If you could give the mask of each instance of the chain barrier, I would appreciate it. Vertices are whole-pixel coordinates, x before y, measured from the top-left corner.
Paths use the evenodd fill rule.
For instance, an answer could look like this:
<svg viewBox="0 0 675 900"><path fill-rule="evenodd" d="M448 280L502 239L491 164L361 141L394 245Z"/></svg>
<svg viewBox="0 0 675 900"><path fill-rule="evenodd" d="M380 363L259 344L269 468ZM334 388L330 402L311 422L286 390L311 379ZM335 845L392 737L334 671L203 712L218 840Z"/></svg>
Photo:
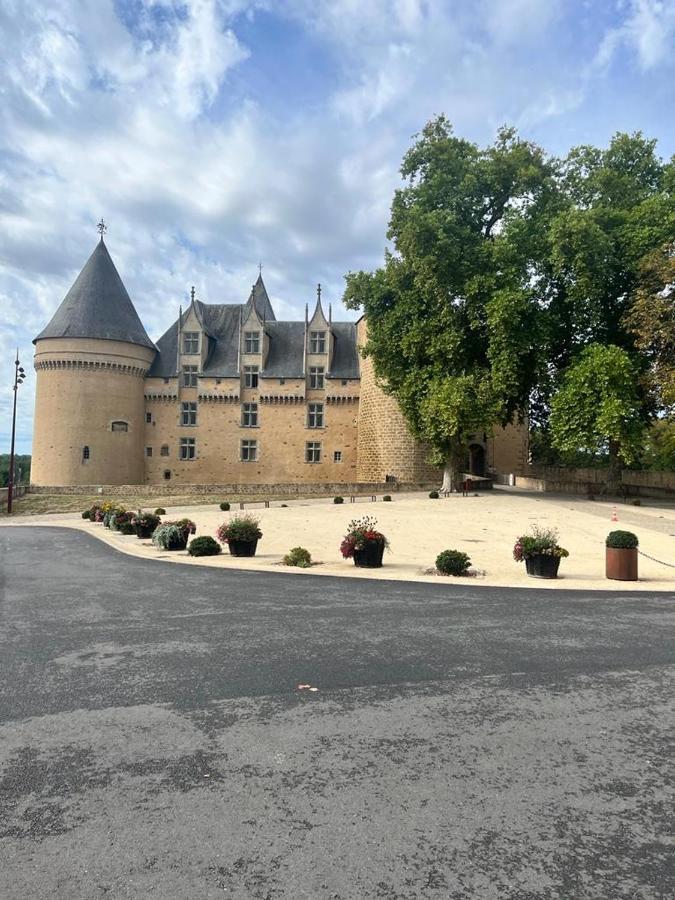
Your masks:
<svg viewBox="0 0 675 900"><path fill-rule="evenodd" d="M642 551L638 548L638 554L646 558L668 567L675 568L675 564L663 561L647 554Z"/></svg>

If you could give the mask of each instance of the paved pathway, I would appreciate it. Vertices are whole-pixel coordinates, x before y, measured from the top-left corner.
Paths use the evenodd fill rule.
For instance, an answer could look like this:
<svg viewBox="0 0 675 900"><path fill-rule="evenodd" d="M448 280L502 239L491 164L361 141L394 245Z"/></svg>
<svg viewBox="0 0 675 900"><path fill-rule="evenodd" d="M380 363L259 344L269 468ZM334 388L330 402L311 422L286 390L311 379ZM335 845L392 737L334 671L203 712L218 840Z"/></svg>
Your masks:
<svg viewBox="0 0 675 900"><path fill-rule="evenodd" d="M666 898L675 890L668 859L672 806L672 688L675 594L543 591L292 576L175 566L123 556L90 536L64 528L1 529L0 550L4 579L0 601L0 846L2 898L83 898L365 898ZM298 683L312 683L319 691L297 690Z"/></svg>

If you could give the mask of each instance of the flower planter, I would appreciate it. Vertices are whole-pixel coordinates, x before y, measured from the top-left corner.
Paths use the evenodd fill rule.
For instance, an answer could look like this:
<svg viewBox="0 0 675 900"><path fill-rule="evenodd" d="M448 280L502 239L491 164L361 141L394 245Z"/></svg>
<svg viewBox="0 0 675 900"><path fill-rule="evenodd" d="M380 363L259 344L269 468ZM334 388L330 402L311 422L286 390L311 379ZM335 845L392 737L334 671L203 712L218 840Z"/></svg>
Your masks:
<svg viewBox="0 0 675 900"><path fill-rule="evenodd" d="M552 579L557 578L558 571L560 563L560 557L544 554L537 554L525 560L527 574L533 577Z"/></svg>
<svg viewBox="0 0 675 900"><path fill-rule="evenodd" d="M258 540L249 541L241 540L234 540L230 539L228 543L230 554L237 557L250 557L254 556L256 551Z"/></svg>
<svg viewBox="0 0 675 900"><path fill-rule="evenodd" d="M368 544L362 549L355 549L353 556L355 566L359 567L372 568L382 567L382 563L385 546L384 542L373 542Z"/></svg>
<svg viewBox="0 0 675 900"><path fill-rule="evenodd" d="M632 581L638 581L638 567L637 548L618 548L606 547L606 578L611 580Z"/></svg>
<svg viewBox="0 0 675 900"><path fill-rule="evenodd" d="M184 539L177 541L171 543L166 549L170 551L181 551L186 550L188 539L187 535Z"/></svg>
<svg viewBox="0 0 675 900"><path fill-rule="evenodd" d="M157 525L143 526L137 525L135 528L136 534L139 539L150 539L158 526Z"/></svg>

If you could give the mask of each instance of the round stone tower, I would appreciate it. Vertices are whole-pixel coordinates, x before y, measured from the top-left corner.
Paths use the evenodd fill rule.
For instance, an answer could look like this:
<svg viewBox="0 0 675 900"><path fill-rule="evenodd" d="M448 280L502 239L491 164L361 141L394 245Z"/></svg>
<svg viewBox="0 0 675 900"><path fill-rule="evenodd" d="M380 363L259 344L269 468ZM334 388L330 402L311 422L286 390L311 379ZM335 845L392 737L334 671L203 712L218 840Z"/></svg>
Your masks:
<svg viewBox="0 0 675 900"><path fill-rule="evenodd" d="M35 340L36 397L31 475L31 482L38 486L139 484L144 482L144 435L145 423L144 378L156 353L101 237L99 242L49 324Z"/></svg>
<svg viewBox="0 0 675 900"><path fill-rule="evenodd" d="M377 383L371 358L367 357L361 360L361 377L358 426L357 481L362 482L381 482L393 478L402 483L440 482L443 473L427 462L429 450L413 437L395 398L384 393ZM364 346L367 338L367 321L362 317L357 326L357 338L359 346Z"/></svg>

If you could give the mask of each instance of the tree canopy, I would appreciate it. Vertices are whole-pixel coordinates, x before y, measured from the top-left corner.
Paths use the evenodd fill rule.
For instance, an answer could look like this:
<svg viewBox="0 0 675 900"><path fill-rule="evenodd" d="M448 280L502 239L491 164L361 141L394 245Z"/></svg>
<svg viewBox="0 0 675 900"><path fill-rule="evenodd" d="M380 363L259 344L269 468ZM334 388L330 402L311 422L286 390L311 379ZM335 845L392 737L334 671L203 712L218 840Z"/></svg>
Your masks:
<svg viewBox="0 0 675 900"><path fill-rule="evenodd" d="M462 459L464 437L468 432L507 421L525 409L539 367L538 301L530 283L529 249L552 193L552 170L538 147L517 137L513 129L501 129L494 145L485 149L455 136L445 117L430 122L404 158L402 172L407 184L394 195L388 236L395 250L386 252L384 266L374 273L349 273L344 300L349 307L362 308L368 319L368 341L365 348L386 390L395 396L415 435L429 443L435 463L450 463L449 470L457 475Z"/></svg>
<svg viewBox="0 0 675 900"><path fill-rule="evenodd" d="M634 459L633 425L672 400L673 352L672 242L675 236L675 163L664 163L656 156L655 143L638 134L616 134L606 150L587 146L572 149L565 159L554 159L510 128L501 128L493 145L483 148L456 136L444 116L430 121L405 155L401 168L404 184L393 197L384 265L375 271L347 274L344 303L364 311L369 325L365 350L384 389L396 397L414 435L431 445L431 460L457 475L467 434L529 415L548 435L548 417L557 391L566 389L556 406L556 447L600 453L621 444L616 461ZM615 439L608 395L604 397L603 415L580 429L572 404L563 401L579 389L586 372L607 363L614 368L604 388L618 391L616 409L630 407L630 427ZM630 397L624 377L633 379Z"/></svg>

